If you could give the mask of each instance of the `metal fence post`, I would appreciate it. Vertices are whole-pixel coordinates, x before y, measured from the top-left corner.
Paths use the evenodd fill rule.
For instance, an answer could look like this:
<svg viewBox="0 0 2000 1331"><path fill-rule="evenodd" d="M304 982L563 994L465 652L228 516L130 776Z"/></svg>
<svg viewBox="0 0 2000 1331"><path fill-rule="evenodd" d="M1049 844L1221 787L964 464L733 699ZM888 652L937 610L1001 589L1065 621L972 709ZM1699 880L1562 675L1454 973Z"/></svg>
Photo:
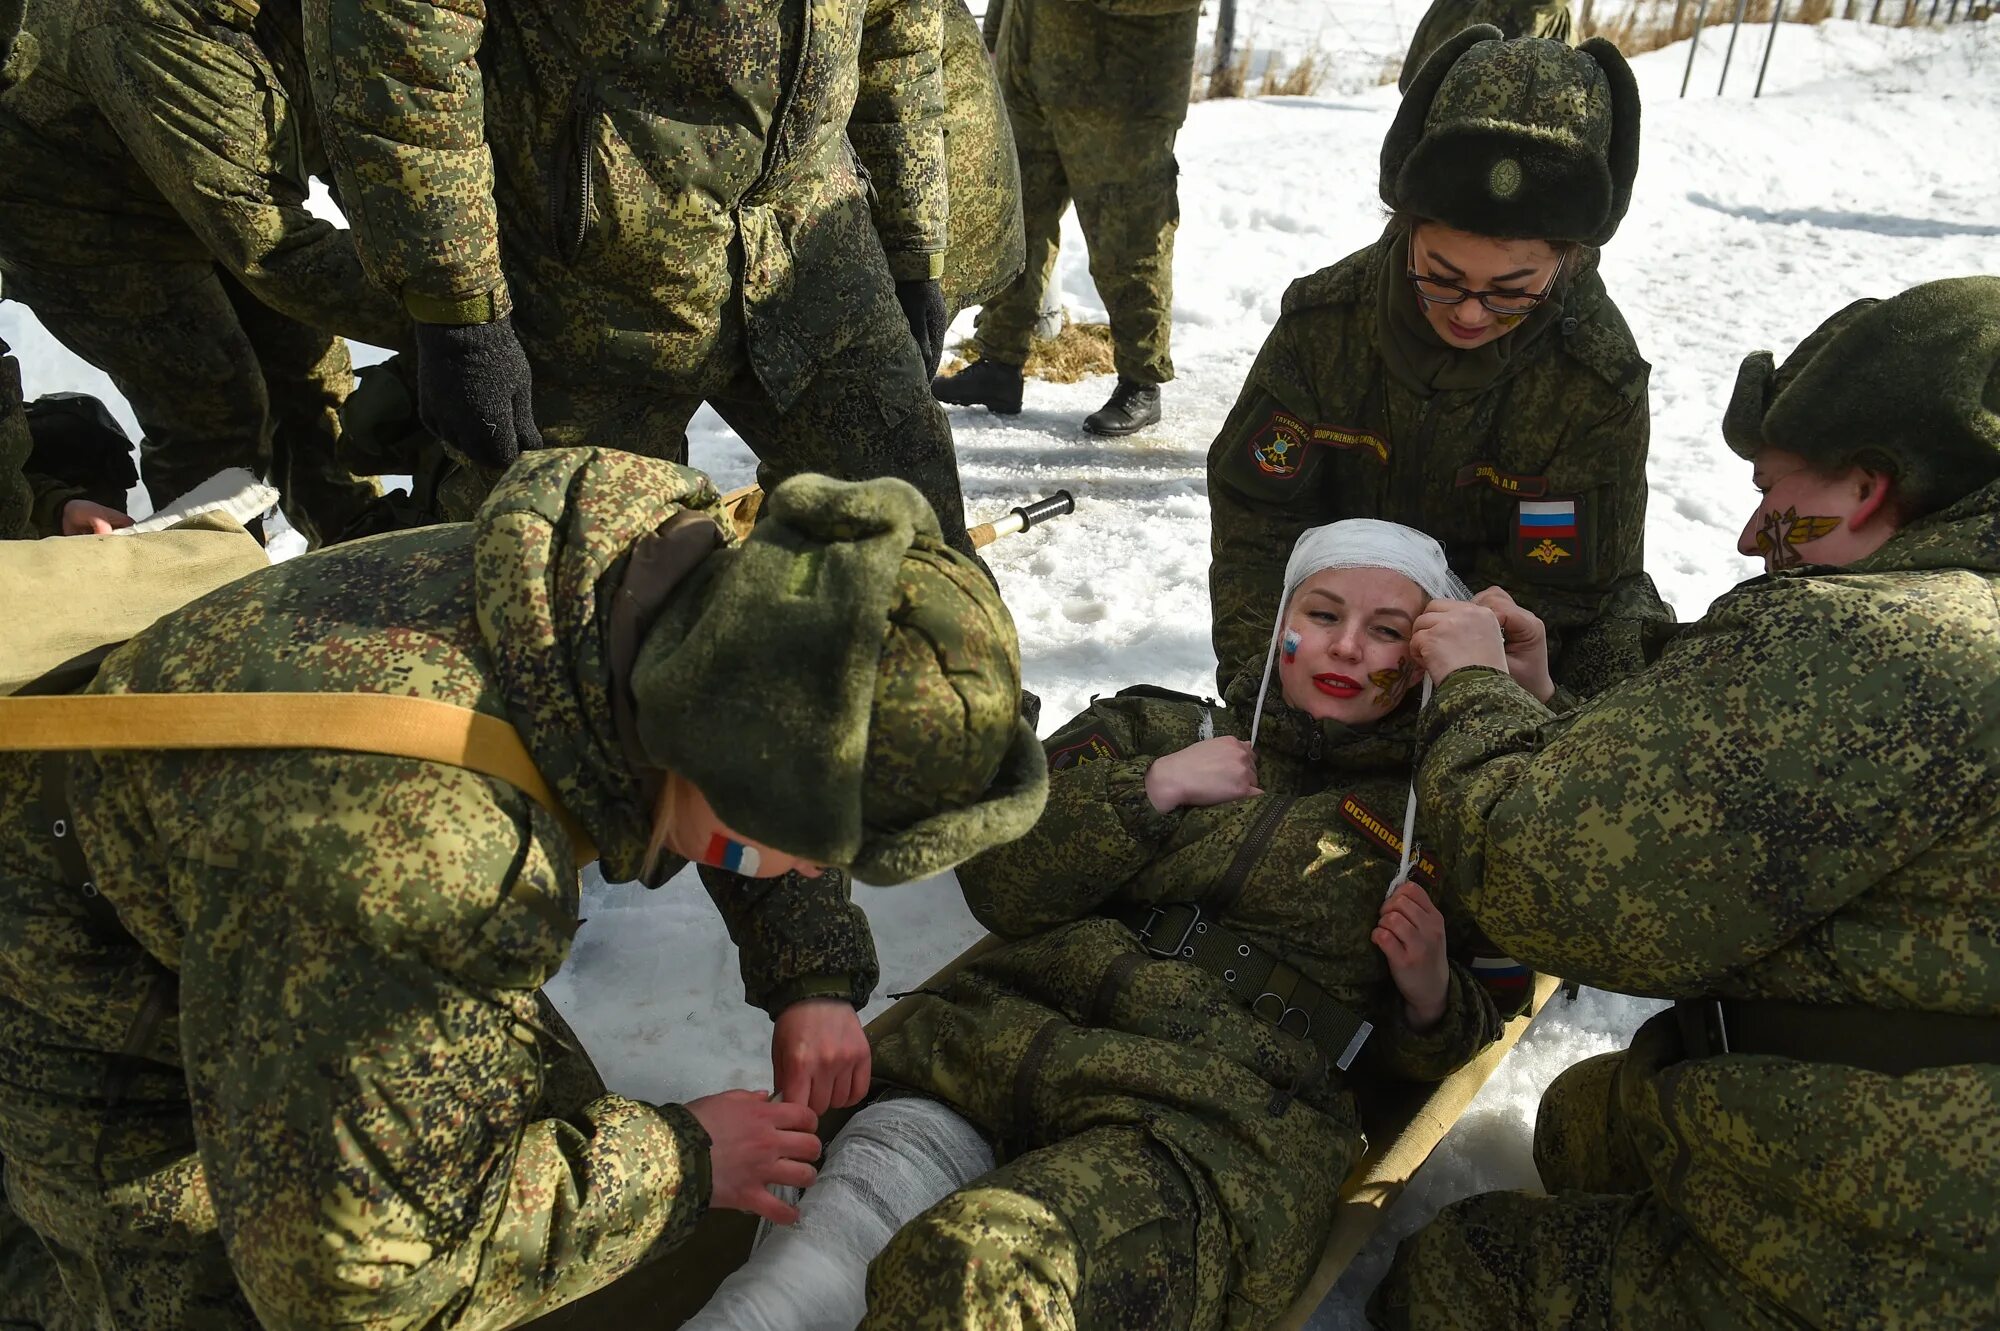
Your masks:
<svg viewBox="0 0 2000 1331"><path fill-rule="evenodd" d="M1765 50L1762 59L1753 98L1760 97L1782 15L1784 0L1773 0L1773 13Z"/></svg>
<svg viewBox="0 0 2000 1331"><path fill-rule="evenodd" d="M1721 76L1718 82L1717 95L1722 95L1733 56L1733 52L1747 6L1748 0L1738 0L1730 38L1726 51Z"/></svg>
<svg viewBox="0 0 2000 1331"><path fill-rule="evenodd" d="M1686 94L1705 16L1708 0L1700 0L1694 27L1691 37L1689 54L1679 95L1684 99Z"/></svg>
<svg viewBox="0 0 2000 1331"><path fill-rule="evenodd" d="M1210 77L1210 88L1215 87L1219 81L1226 81L1233 54L1233 36L1236 13L1236 0L1221 0L1218 6L1217 25L1214 43L1214 59Z"/></svg>

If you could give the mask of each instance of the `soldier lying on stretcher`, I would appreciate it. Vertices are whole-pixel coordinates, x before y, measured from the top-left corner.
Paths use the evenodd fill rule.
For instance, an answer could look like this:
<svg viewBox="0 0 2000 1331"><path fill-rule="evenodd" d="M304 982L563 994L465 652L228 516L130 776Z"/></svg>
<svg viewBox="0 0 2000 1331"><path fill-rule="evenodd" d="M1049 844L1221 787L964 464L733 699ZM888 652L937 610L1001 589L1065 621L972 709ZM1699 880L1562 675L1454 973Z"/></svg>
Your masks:
<svg viewBox="0 0 2000 1331"><path fill-rule="evenodd" d="M823 1172L800 1201L800 1224L767 1239L690 1327L988 1328L1019 1325L1175 1329L1261 1326L1286 1310L1311 1275L1331 1224L1342 1180L1365 1148L1352 1087L1366 1078L1442 1079L1499 1034L1499 1014L1471 971L1447 958L1445 922L1427 895L1439 866L1404 847L1416 712L1410 633L1432 598L1466 596L1435 540L1397 524L1355 519L1307 531L1294 548L1266 661L1239 674L1223 707L1145 687L1096 702L1047 741L1052 782L1047 810L1027 836L971 859L959 872L973 914L1010 942L965 966L874 1048L874 1072L892 1093L865 1108L831 1144Z"/></svg>

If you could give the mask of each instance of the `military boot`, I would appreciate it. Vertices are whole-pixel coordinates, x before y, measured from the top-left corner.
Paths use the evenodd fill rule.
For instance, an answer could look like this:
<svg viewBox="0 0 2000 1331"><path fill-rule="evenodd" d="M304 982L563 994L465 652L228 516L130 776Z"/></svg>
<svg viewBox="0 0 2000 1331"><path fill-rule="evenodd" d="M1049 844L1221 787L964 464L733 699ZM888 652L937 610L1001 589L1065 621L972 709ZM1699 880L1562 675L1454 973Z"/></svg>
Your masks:
<svg viewBox="0 0 2000 1331"><path fill-rule="evenodd" d="M1085 431L1102 436L1125 436L1156 423L1161 419L1159 385L1137 383L1121 376L1115 389L1105 405L1084 420Z"/></svg>
<svg viewBox="0 0 2000 1331"><path fill-rule="evenodd" d="M957 405L981 405L1001 415L1016 415L1022 410L1024 377L1022 367L995 360L982 359L949 376L941 376L933 380L931 387L933 395L939 402Z"/></svg>

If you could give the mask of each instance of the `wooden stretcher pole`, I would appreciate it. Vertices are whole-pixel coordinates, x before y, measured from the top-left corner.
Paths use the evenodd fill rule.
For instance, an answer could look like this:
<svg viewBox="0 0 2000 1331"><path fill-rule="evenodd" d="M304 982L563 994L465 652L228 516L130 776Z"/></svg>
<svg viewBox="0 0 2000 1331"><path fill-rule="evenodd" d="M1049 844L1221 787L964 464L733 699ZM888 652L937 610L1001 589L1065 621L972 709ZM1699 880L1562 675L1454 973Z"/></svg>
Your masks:
<svg viewBox="0 0 2000 1331"><path fill-rule="evenodd" d="M1015 508L1002 518L968 528L967 534L974 549L983 548L1002 537L1024 531L1051 518L1071 513L1075 510L1075 498L1067 489ZM739 538L747 537L761 511L764 493L759 486L751 485L723 494L722 501Z"/></svg>

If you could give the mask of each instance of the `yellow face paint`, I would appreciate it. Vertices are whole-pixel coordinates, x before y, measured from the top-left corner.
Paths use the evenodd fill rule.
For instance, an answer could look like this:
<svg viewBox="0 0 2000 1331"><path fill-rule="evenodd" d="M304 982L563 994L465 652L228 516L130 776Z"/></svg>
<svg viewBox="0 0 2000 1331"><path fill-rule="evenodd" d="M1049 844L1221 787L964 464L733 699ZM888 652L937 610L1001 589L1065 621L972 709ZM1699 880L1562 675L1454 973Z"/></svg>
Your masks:
<svg viewBox="0 0 2000 1331"><path fill-rule="evenodd" d="M1828 535L1839 527L1841 520L1838 516L1799 516L1795 507L1789 507L1781 514L1774 509L1766 512L1755 538L1757 548L1766 561L1767 569L1775 570L1804 564L1805 560L1798 547Z"/></svg>

